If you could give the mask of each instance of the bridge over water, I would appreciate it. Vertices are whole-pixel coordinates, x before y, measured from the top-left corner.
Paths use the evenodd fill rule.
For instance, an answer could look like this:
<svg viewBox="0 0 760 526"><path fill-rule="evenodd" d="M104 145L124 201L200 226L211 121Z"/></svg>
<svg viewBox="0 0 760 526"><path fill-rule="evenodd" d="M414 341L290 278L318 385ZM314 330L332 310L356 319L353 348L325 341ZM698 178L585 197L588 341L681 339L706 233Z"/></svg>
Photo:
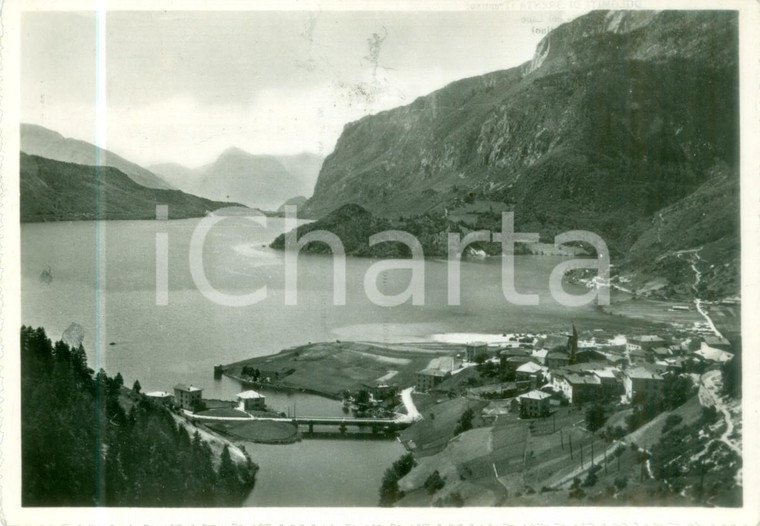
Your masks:
<svg viewBox="0 0 760 526"><path fill-rule="evenodd" d="M384 431L395 431L406 428L413 423L413 419L405 415L400 415L396 418L372 418L350 417L328 417L312 416L280 417L268 416L260 417L251 415L246 417L210 416L194 414L184 409L185 415L193 420L208 421L224 421L243 422L266 421L291 423L297 426L308 426L309 433L314 433L314 426L334 426L345 429L350 426L362 428L371 427L373 433Z"/></svg>

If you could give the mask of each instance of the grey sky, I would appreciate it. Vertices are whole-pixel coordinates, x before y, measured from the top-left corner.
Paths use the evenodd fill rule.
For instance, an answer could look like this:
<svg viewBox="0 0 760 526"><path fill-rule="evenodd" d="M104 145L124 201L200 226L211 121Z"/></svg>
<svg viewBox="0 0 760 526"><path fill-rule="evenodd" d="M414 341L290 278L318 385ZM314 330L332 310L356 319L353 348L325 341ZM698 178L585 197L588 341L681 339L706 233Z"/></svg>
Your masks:
<svg viewBox="0 0 760 526"><path fill-rule="evenodd" d="M367 114L402 105L458 79L512 67L529 59L542 34L536 30L555 26L572 15L557 13L481 12L148 12L109 12L107 19L107 144L110 149L138 163L175 162L194 167L211 161L223 150L233 145L254 153L330 153L344 125ZM22 20L22 121L40 124L69 136L94 142L95 50L95 16L91 13L47 13L24 13ZM373 63L369 39L383 40L376 48L377 69Z"/></svg>

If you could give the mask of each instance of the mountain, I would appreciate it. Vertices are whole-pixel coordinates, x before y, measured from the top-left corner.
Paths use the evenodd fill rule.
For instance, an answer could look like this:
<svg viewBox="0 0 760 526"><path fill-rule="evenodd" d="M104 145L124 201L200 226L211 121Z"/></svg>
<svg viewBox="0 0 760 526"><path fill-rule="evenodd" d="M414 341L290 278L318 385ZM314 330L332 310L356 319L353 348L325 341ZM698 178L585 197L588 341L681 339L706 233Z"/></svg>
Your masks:
<svg viewBox="0 0 760 526"><path fill-rule="evenodd" d="M324 160L322 156L310 153L301 153L294 155L279 155L275 156L300 184L297 194L310 195L313 193L315 183Z"/></svg>
<svg viewBox="0 0 760 526"><path fill-rule="evenodd" d="M160 163L148 166L148 169L152 172L159 175L163 180L174 187L182 190L189 191L190 182L194 180L196 175L194 170L176 163Z"/></svg>
<svg viewBox="0 0 760 526"><path fill-rule="evenodd" d="M151 169L179 188L200 195L213 199L234 200L264 209L275 210L287 199L296 194L311 195L322 161L320 156L307 153L289 156L265 155L254 155L237 148L230 148L224 152L212 163L197 169L192 169L171 163L152 165Z"/></svg>
<svg viewBox="0 0 760 526"><path fill-rule="evenodd" d="M168 204L170 219L204 216L207 212L234 205L230 203L213 201L187 194L182 191L150 188L138 184L124 173L113 167L99 168L57 161L22 153L20 160L20 214L22 222L70 220L115 219L154 219L156 215L156 204Z"/></svg>
<svg viewBox="0 0 760 526"><path fill-rule="evenodd" d="M278 213L284 213L286 206L297 206L295 207L300 208L309 200L305 197L300 195L291 198L285 201L277 210Z"/></svg>
<svg viewBox="0 0 760 526"><path fill-rule="evenodd" d="M90 166L96 165L96 146L84 141L66 138L61 134L38 125L21 123L20 130L21 151L27 154L64 162ZM136 183L149 188L166 189L173 189L170 185L150 171L135 164L107 150L101 150L99 160L101 165L117 168Z"/></svg>
<svg viewBox="0 0 760 526"><path fill-rule="evenodd" d="M672 247L695 248L725 239L724 244L738 246L738 210L735 194L708 191L722 184L738 189L738 31L735 11L595 11L555 28L538 44L533 59L515 68L457 81L406 106L379 113L346 125L333 153L325 159L312 197L301 210L306 217L321 217L347 203L356 203L374 214L391 218L432 212L458 215L482 228L498 228L497 209L514 211L517 230L540 233L544 241L563 231L582 228L603 236L616 260L628 263L620 269L637 272L643 261L673 253ZM677 229L661 229L656 247L652 243L659 212L685 218L704 213L698 235L683 237ZM706 266L729 263L736 271L739 253L714 251ZM712 197L705 209L698 202L709 193ZM723 225L719 230L707 231L712 224Z"/></svg>

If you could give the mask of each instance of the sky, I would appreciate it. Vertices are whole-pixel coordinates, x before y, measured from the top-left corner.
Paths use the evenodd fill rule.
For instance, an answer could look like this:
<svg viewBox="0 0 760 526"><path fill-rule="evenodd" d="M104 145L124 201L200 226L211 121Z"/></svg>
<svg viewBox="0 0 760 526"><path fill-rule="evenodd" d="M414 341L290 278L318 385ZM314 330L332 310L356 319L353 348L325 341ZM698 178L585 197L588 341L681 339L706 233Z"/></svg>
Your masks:
<svg viewBox="0 0 760 526"><path fill-rule="evenodd" d="M370 114L406 104L453 81L519 65L531 58L536 45L549 29L575 16L565 13L530 13L495 11L427 12L202 12L109 12L106 19L106 116L108 149L144 166L168 161L194 168L211 162L223 151L233 146L257 154L331 153L345 124ZM67 136L95 143L96 16L91 12L38 12L22 14L21 121L42 125Z"/></svg>

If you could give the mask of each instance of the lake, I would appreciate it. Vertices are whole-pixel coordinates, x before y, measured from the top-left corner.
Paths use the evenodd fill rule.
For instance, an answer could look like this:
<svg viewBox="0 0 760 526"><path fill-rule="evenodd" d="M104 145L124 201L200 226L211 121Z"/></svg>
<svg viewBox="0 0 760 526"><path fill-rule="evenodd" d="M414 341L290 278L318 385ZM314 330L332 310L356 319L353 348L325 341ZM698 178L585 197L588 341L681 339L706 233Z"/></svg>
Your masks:
<svg viewBox="0 0 760 526"><path fill-rule="evenodd" d="M573 322L579 329L600 328L622 330L644 322L605 315L591 306L572 308L559 305L549 293L549 273L564 258L547 256L517 256L515 270L518 291L539 294L540 306L528 307L509 304L502 295L500 257L461 263L461 306L447 306L447 262L429 259L425 263L425 306L378 307L367 298L363 285L365 273L375 260L347 258L346 306L333 306L331 257L302 254L298 267L298 305L284 305L284 253L263 247L283 231L283 219L269 217L267 228L234 216L223 220L209 232L204 248L204 266L210 284L228 294L244 294L267 285L267 298L254 305L239 307L220 306L203 296L193 282L189 260L190 237L200 220L31 223L21 225L22 323L33 326L43 326L54 341L74 321L85 329L84 345L92 368L102 367L112 375L121 372L127 386L138 378L144 391L167 390L180 381L202 387L206 398L232 399L241 389L235 381L213 379L213 365L269 354L303 343L341 339L389 342L433 340L448 332L499 334L509 331L568 329ZM395 441L308 440L289 446L248 445L249 451L262 468L250 505L375 505L382 471L404 451ZM267 403L277 410L326 415L340 415L340 404L313 395L268 393ZM156 305L156 234L168 233L168 305ZM385 294L395 294L407 287L410 271L400 270L382 273L379 287ZM361 469L350 469L338 459L360 462ZM568 286L568 293L586 292L582 287ZM48 270L53 279L49 283L40 276Z"/></svg>

